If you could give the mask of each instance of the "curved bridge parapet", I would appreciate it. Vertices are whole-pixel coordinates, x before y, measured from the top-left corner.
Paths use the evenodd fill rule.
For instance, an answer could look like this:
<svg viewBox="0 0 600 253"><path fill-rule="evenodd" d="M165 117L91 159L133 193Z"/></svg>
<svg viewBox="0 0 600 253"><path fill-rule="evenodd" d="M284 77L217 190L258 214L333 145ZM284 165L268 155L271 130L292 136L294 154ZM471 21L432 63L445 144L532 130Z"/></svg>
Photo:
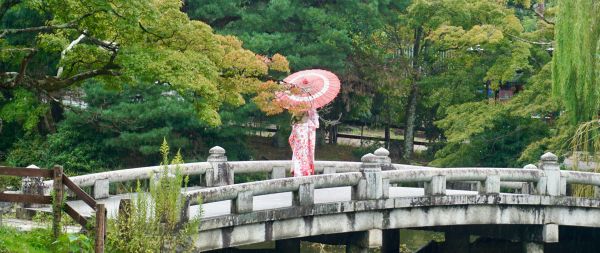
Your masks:
<svg viewBox="0 0 600 253"><path fill-rule="evenodd" d="M506 168L461 168L443 169L427 167L394 165L392 170L383 170L381 160L377 155L368 154L363 157L357 172L351 172L292 178L283 178L239 184L225 185L186 192L186 207L181 217L188 217L188 212L201 202L204 209L210 210L211 205L219 203L221 211L204 217L196 243L200 251L225 248L262 242L366 231L378 231L381 239L381 232L404 228L468 225L539 225L538 233L532 233L529 239L544 242L558 242L558 226L600 227L600 201L596 197L586 198L567 196L568 185L575 184L589 185L600 190L600 174L586 172L560 171L556 155L548 153L541 158L540 167L529 165L522 169ZM447 182L477 182L477 191L458 191L447 189ZM280 196L287 193L288 199Z"/></svg>

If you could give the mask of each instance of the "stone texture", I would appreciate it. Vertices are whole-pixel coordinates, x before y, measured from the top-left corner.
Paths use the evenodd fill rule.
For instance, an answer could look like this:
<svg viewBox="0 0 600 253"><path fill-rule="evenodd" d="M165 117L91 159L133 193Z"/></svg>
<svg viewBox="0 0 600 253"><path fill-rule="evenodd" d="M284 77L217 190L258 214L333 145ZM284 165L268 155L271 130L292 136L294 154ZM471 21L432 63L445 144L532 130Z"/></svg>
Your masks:
<svg viewBox="0 0 600 253"><path fill-rule="evenodd" d="M544 242L549 243L555 243L559 241L559 229L558 224L545 224L543 225L542 234L542 238Z"/></svg>
<svg viewBox="0 0 600 253"><path fill-rule="evenodd" d="M446 193L446 177L443 175L437 175L432 177L430 182L425 182L425 194L428 195L432 196L441 195L445 195Z"/></svg>
<svg viewBox="0 0 600 253"><path fill-rule="evenodd" d="M336 172L336 168L334 167L324 167L323 172L323 174L335 174Z"/></svg>
<svg viewBox="0 0 600 253"><path fill-rule="evenodd" d="M312 206L314 203L314 184L310 183L306 183L308 184L304 184L300 185L298 191L294 191L293 194L293 205L296 206Z"/></svg>
<svg viewBox="0 0 600 253"><path fill-rule="evenodd" d="M252 212L253 210L253 195L251 191L245 191L238 193L238 197L233 200L232 199L231 208L231 213L245 213Z"/></svg>
<svg viewBox="0 0 600 253"><path fill-rule="evenodd" d="M110 181L107 179L100 179L95 181L93 190L93 194L95 199L101 199L110 197L109 192L109 185Z"/></svg>
<svg viewBox="0 0 600 253"><path fill-rule="evenodd" d="M286 178L286 168L284 167L273 167L271 172L270 175L270 179Z"/></svg>
<svg viewBox="0 0 600 253"><path fill-rule="evenodd" d="M500 192L500 177L497 175L489 175L484 182L480 183L479 192L479 194L499 194Z"/></svg>

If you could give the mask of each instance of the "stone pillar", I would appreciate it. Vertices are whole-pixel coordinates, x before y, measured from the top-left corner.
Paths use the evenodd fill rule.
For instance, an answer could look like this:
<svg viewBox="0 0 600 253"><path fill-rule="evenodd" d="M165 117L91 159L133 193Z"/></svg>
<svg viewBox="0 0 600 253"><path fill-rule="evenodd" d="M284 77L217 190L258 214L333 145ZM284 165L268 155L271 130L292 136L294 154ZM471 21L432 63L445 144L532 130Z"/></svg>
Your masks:
<svg viewBox="0 0 600 253"><path fill-rule="evenodd" d="M489 175L491 176L487 176L485 181L479 183L479 194L489 194L496 195L500 193L500 177L497 175Z"/></svg>
<svg viewBox="0 0 600 253"><path fill-rule="evenodd" d="M377 158L379 165L380 163L381 169L382 170L392 170L396 169L392 166L391 159L389 156L390 152L386 149L382 147L374 151L374 154Z"/></svg>
<svg viewBox="0 0 600 253"><path fill-rule="evenodd" d="M548 224L544 224L542 230L542 238L543 242L548 243L555 243L559 242L559 229L558 224L554 224L550 223Z"/></svg>
<svg viewBox="0 0 600 253"><path fill-rule="evenodd" d="M110 197L109 192L109 179L99 179L94 182L93 194L95 199L101 199Z"/></svg>
<svg viewBox="0 0 600 253"><path fill-rule="evenodd" d="M535 190L534 184L530 182L524 182L522 185L520 193L523 194L534 194ZM539 169L538 168L536 165L532 164L529 164L524 166L524 169L535 170Z"/></svg>
<svg viewBox="0 0 600 253"><path fill-rule="evenodd" d="M523 242L523 252L526 253L543 253L544 251L544 246L542 243L530 242Z"/></svg>
<svg viewBox="0 0 600 253"><path fill-rule="evenodd" d="M435 175L437 176L433 176L430 182L425 182L424 187L424 191L425 195L430 196L435 196L446 195L446 177L443 175Z"/></svg>
<svg viewBox="0 0 600 253"><path fill-rule="evenodd" d="M346 246L346 253L367 253L370 248L376 248L382 246L382 230L376 229L372 229L372 230L350 233L348 242Z"/></svg>
<svg viewBox="0 0 600 253"><path fill-rule="evenodd" d="M384 193L387 189L384 190L384 186L381 171L381 167L376 156L370 153L361 158L362 164L360 170L362 173L362 177L357 185L353 187L352 194L352 199L357 200L380 199L384 197Z"/></svg>
<svg viewBox="0 0 600 253"><path fill-rule="evenodd" d="M40 195L44 195L44 178L40 177L23 177L21 181L21 191L23 194ZM34 212L26 210L26 208L31 208L42 207L45 205L37 204L19 203L17 208L16 213L17 218L22 219L30 219L34 216ZM37 165L30 165L26 168L40 169Z"/></svg>
<svg viewBox="0 0 600 253"><path fill-rule="evenodd" d="M273 167L271 173L269 177L269 179L273 179L284 178L286 177L286 168L284 167Z"/></svg>
<svg viewBox="0 0 600 253"><path fill-rule="evenodd" d="M236 198L232 200L231 205L231 213L234 214L238 214L252 212L253 210L253 195L252 191L241 191L243 192L239 192Z"/></svg>
<svg viewBox="0 0 600 253"><path fill-rule="evenodd" d="M291 203L295 206L308 207L312 207L314 204L314 184L310 183L306 183L308 184L304 184L300 185L298 190L293 192L293 203Z"/></svg>
<svg viewBox="0 0 600 253"><path fill-rule="evenodd" d="M234 172L232 167L227 163L227 159L225 150L219 146L215 146L209 150L210 156L206 159L211 165L212 168L208 169L205 174L205 185L208 187L214 187L227 185L234 184Z"/></svg>
<svg viewBox="0 0 600 253"><path fill-rule="evenodd" d="M541 160L541 168L544 172L545 176L545 190L542 182L538 182L538 188L541 194L552 196L559 196L566 191L566 184L561 184L560 169L557 160L557 156L549 152L542 155ZM540 181L544 181L543 176ZM561 188L565 188L564 190Z"/></svg>
<svg viewBox="0 0 600 253"><path fill-rule="evenodd" d="M279 253L300 253L300 243L300 239L286 239L282 240L277 240L275 243L276 252Z"/></svg>
<svg viewBox="0 0 600 253"><path fill-rule="evenodd" d="M400 250L400 230L398 229L388 229L382 231L382 242L381 253L398 253Z"/></svg>

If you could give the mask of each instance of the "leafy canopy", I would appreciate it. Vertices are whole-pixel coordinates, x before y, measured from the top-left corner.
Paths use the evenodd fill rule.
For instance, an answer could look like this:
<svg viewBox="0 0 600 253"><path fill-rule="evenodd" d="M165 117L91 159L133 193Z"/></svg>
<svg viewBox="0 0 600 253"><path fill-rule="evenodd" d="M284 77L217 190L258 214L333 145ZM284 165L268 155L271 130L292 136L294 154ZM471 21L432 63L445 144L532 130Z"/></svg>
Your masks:
<svg viewBox="0 0 600 253"><path fill-rule="evenodd" d="M95 0L91 1L63 0L38 1L34 0L8 0L2 2L0 18L4 17L0 31L0 63L3 67L0 73L0 89L7 90L25 89L48 100L59 99L66 89L79 85L83 79L95 78L109 85L119 87L124 82L169 83L183 98L193 101L199 118L211 125L220 125L218 110L223 104L240 105L244 103L242 94L254 92L270 69L287 72L287 61L280 56L273 61L267 61L242 47L242 42L234 37L214 34L211 28L203 22L190 20L185 13L181 12L182 2L178 0L119 0L113 1ZM24 13L38 13L41 22L24 27L9 20L26 18ZM30 36L32 40L22 40L20 36Z"/></svg>

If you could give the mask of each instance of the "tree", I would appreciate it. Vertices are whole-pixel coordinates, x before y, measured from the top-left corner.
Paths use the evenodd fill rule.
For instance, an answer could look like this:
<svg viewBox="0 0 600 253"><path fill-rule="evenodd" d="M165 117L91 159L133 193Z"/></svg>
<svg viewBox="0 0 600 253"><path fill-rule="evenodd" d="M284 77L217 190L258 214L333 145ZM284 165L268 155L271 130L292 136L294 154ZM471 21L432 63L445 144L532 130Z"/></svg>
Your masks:
<svg viewBox="0 0 600 253"><path fill-rule="evenodd" d="M205 159L207 150L214 145L219 145L227 149L229 160L250 159L244 144L244 131L237 120L244 117L248 110L245 106L222 110L220 114L224 127L213 127L197 118L193 102L184 99L168 84L123 84L119 90L105 86L92 80L86 80L81 93L85 95L67 110L62 121L58 123L56 132L43 136L33 134L22 139L15 144L8 156L7 162L16 166L26 166L30 164L41 166L50 166L60 163L72 173L89 173L94 171L152 165L156 164L161 141L166 137L174 148L183 150L190 161L201 161ZM78 98L71 93L72 99Z"/></svg>
<svg viewBox="0 0 600 253"><path fill-rule="evenodd" d="M435 154L433 165L445 167L470 166L516 167L537 161L542 153L548 150L559 150L568 138L560 130L563 124L554 120L561 108L559 101L551 97L551 64L549 63L527 82L525 90L506 103L489 103L485 101L464 103L450 107L445 118L435 123L444 130L447 141L446 145Z"/></svg>
<svg viewBox="0 0 600 253"><path fill-rule="evenodd" d="M283 71L287 71L287 64L269 63L242 47L242 42L231 36L216 35L208 25L199 21L192 21L180 10L182 3L178 0L154 1L132 0L106 1L102 0L86 1L59 1L5 0L0 3L0 19L2 23L0 30L0 89L3 95L0 106L4 108L19 100L20 93L26 93L45 105L59 106L67 90L80 85L83 80L92 79L117 87L129 82L168 83L185 99L193 102L198 118L212 126L220 125L218 110L223 104L238 105L245 103L242 95L256 90L261 81L268 73L269 68L274 66ZM59 117L58 109L38 106L39 112L31 118L43 115L45 121L53 122L52 116ZM35 22L26 21L29 13L35 13ZM9 121L17 117L7 117Z"/></svg>
<svg viewBox="0 0 600 253"><path fill-rule="evenodd" d="M378 32L358 41L361 58L371 59L372 63L364 66L371 75L371 80L377 80L384 94L396 94L391 100L405 100L403 117L404 121L404 146L402 156L409 160L412 154L415 128L429 124L446 115L445 109L450 105L481 100L487 97L481 93L481 85L488 82L496 91L500 84L512 79L519 72L531 72L527 60L530 55L530 44L513 38L522 35L524 29L512 10L502 3L491 1L459 1L418 0L412 3L407 10L401 13L399 20L393 20ZM485 49L485 54L476 52ZM438 134L431 134L433 139ZM435 131L434 127L427 128Z"/></svg>
<svg viewBox="0 0 600 253"><path fill-rule="evenodd" d="M556 42L553 65L553 88L556 96L560 96L573 123L577 123L597 118L600 107L599 99L600 87L600 18L597 14L600 10L600 6L597 1L589 0L575 0L571 1L563 0L559 2L559 9L556 28Z"/></svg>
<svg viewBox="0 0 600 253"><path fill-rule="evenodd" d="M199 19L211 25L218 33L235 35L240 38L249 49L261 54L270 55L276 52L284 54L290 62L290 67L294 70L321 68L331 70L339 76L343 83L341 93L322 117L338 119L341 113L344 121L356 121L358 113L364 116L365 103L359 106L353 104L358 97L362 102L371 99L362 97L371 97L376 89L373 84L357 73L357 64L361 64L360 58L355 58L355 45L354 38L359 35L367 35L379 29L390 19L395 19L399 10L405 9L410 1L362 1L358 0L334 1L285 0L247 1L236 0L230 1L187 0L184 9L192 19ZM361 120L371 121L371 117L365 118L361 116ZM275 124L278 119L270 119ZM275 136L284 136L279 133Z"/></svg>
<svg viewBox="0 0 600 253"><path fill-rule="evenodd" d="M569 120L566 126L572 139L571 146L575 159L594 160L598 161L600 158L597 153L600 148L600 125L598 120L600 111L599 101L600 83L600 18L597 14L600 10L600 6L597 1L587 0L578 0L572 1L560 0L556 23L555 38L556 36L555 55L553 61L553 89L555 96L565 104L565 113ZM580 193L581 188L576 191Z"/></svg>

